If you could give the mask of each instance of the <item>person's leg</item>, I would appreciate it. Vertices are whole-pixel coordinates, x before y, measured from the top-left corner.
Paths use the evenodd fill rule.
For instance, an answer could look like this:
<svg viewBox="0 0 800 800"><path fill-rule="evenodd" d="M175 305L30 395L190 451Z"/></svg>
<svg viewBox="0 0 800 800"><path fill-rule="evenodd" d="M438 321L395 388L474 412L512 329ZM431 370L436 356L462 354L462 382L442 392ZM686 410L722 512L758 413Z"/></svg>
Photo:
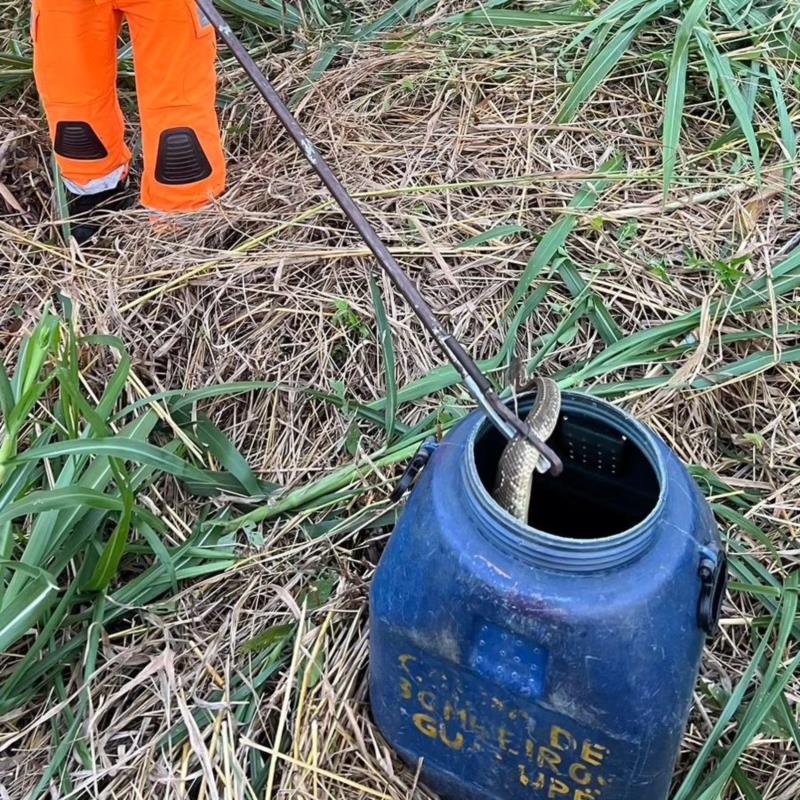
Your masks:
<svg viewBox="0 0 800 800"><path fill-rule="evenodd" d="M113 8L111 0L34 0L32 12L32 34L34 42L34 70L37 87L45 110L56 156L66 187L76 196L102 195L118 186L126 178L131 155L124 141L124 123L116 92L116 45L121 17Z"/></svg>
<svg viewBox="0 0 800 800"><path fill-rule="evenodd" d="M142 185L142 204L155 211L168 212L192 211L203 207L223 192L225 184L225 164L215 106L217 81L215 68L216 42L214 29L201 18L193 0L115 0L126 15L133 43L139 105L142 119L144 170Z"/></svg>

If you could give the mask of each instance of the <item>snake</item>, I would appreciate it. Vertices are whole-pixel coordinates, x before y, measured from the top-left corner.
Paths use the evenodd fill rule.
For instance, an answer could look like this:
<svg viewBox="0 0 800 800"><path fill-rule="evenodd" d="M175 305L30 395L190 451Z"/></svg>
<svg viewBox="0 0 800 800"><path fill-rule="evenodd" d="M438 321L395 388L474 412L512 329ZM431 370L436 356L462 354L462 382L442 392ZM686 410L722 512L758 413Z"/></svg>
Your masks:
<svg viewBox="0 0 800 800"><path fill-rule="evenodd" d="M496 502L506 511L520 521L527 523L532 494L534 471L543 471L545 461L535 446L522 436L518 436L508 442L503 451L500 458L493 496ZM561 404L561 393L558 384L550 378L538 377L533 382L536 392L534 403L525 421L541 441L548 441L558 422Z"/></svg>

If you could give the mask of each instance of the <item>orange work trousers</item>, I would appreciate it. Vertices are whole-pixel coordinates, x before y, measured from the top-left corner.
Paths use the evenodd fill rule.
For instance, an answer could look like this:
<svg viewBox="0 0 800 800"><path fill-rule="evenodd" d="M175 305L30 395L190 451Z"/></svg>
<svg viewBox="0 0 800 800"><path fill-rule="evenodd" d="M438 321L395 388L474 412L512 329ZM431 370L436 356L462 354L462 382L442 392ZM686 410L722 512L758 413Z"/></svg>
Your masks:
<svg viewBox="0 0 800 800"><path fill-rule="evenodd" d="M212 26L202 17L193 0L33 0L32 27L35 78L47 117L57 159L68 189L79 194L91 194L112 188L127 174L131 154L125 143L124 122L117 95L117 43L123 20L127 20L133 45L144 157L142 204L156 211L190 211L203 207L225 189L225 165L216 111L216 37Z"/></svg>

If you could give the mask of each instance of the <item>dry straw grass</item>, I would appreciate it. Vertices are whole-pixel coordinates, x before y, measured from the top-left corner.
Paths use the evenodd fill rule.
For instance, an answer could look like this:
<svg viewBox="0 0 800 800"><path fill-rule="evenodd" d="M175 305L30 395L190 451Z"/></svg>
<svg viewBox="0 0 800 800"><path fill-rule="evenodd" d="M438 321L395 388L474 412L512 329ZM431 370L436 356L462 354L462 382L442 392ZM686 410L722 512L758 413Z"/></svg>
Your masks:
<svg viewBox="0 0 800 800"><path fill-rule="evenodd" d="M693 176L662 210L659 185L661 101L639 63L588 103L580 121L559 127L550 124L562 93L558 48L571 31L534 30L514 35L457 31L435 39L430 23L397 47L367 44L334 64L300 105L300 117L442 317L478 357L493 356L505 339L504 309L532 250L532 237L543 234L610 151L624 152L624 172L580 221L569 240L569 254L625 333L642 330L726 295L718 271L690 264L747 255L742 269L755 275L776 264L798 236L796 196L787 219L777 181L758 189L746 167L733 175L734 156L708 157L703 147L726 128L711 108L694 108L683 163ZM1 181L24 211L0 222L0 347L10 354L56 286L75 298L83 331L115 333L129 345L137 377L150 392L236 380L278 380L286 389L211 403L211 412L263 478L291 487L303 485L353 460L349 417L297 390L344 383L348 396L369 403L387 392L374 330L368 275L375 265L227 57L222 72L231 188L216 208L189 221L181 235L168 241L154 236L140 210L114 220L102 245L82 252L54 240L48 148L32 91L3 103ZM385 495L393 470L371 475L372 494L339 501L336 526L319 536L326 509L281 518L251 532L251 552L232 572L194 585L168 603L134 614L104 636L85 734L92 762L70 762L71 797L230 800L264 795L251 776L265 774L277 798L425 798L413 774L398 763L371 723L367 702L367 588L387 535ZM685 384L759 348L777 355L797 345L798 306L784 298L746 323L768 331L759 345L721 341L744 324L705 314L695 333L701 346L680 357L673 381L625 392L624 403L670 442L683 459L719 475L734 492L758 495L746 517L767 531L775 554L736 528L730 535L780 579L797 564L800 491L797 361L770 364L743 379L723 379L710 389L685 389ZM59 742L49 719L58 700L49 694L0 722L0 797L25 798ZM704 659L703 685L729 692L754 652L752 621L765 611L750 594L733 591L726 606L723 633ZM746 750L741 764L764 799L789 800L800 796L797 747L774 727L763 729ZM440 362L408 309L380 278L394 336L400 387L427 373ZM267 679L254 676L244 644L270 626L297 624L294 653ZM548 298L520 331L516 352L528 358L569 312L575 300L556 277ZM543 361L540 370L550 375L603 349L596 331L583 320ZM684 770L705 741L719 708L706 690L700 691L685 742ZM299 85L310 58L289 52L266 62L284 93ZM463 407L469 399L456 387L400 409L407 424L438 407ZM533 232L462 248L460 243L496 226L518 223ZM301 607L303 591L333 577L332 595L316 610ZM603 376L606 382L666 375L663 363ZM191 521L194 510L173 490L165 497L176 517ZM367 456L381 446L379 434L365 427L357 454ZM183 722L189 735L172 747L163 736ZM786 696L796 715L800 686L795 680ZM78 672L67 685L68 694L80 690ZM747 798L736 786L724 797Z"/></svg>

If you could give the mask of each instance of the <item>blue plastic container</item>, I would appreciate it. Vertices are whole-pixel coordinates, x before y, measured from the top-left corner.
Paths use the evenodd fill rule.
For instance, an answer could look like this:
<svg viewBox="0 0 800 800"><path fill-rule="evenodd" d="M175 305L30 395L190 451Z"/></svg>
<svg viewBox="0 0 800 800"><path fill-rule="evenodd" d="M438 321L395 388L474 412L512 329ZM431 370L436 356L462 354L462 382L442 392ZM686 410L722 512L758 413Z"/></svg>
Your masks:
<svg viewBox="0 0 800 800"><path fill-rule="evenodd" d="M517 522L494 502L490 493L504 441L479 412L469 416L444 439L421 474L380 563L371 591L371 702L375 720L390 743L412 766L422 761L422 781L449 800L514 800L564 798L575 800L660 800L666 799L696 680L705 636L715 629L726 580L725 558L711 512L686 470L666 445L649 430L613 405L577 393L564 395L561 420L550 442L566 462L562 477L536 476L529 527Z"/></svg>

